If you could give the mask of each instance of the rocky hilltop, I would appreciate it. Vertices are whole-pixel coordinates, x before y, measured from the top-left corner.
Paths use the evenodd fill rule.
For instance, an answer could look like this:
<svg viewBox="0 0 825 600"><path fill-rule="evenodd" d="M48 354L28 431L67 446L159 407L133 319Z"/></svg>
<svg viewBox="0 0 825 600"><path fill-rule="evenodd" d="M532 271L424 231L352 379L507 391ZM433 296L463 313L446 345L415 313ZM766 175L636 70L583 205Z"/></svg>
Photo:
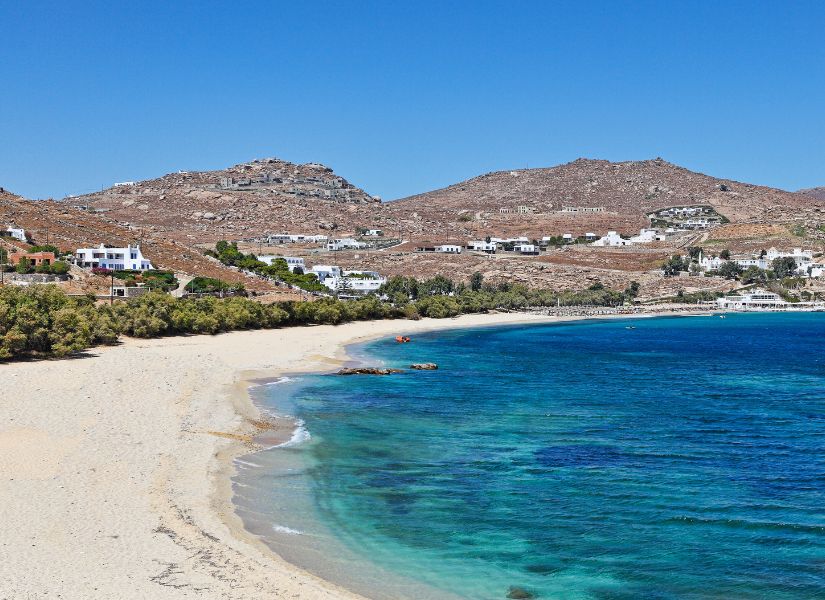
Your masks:
<svg viewBox="0 0 825 600"><path fill-rule="evenodd" d="M186 243L245 238L288 230L305 233L328 231L355 226L381 207L381 201L355 186L320 163L294 164L274 157L240 164L222 170L172 173L156 179L136 182L122 182L100 192L64 199L66 203L103 214L121 223L160 232Z"/></svg>

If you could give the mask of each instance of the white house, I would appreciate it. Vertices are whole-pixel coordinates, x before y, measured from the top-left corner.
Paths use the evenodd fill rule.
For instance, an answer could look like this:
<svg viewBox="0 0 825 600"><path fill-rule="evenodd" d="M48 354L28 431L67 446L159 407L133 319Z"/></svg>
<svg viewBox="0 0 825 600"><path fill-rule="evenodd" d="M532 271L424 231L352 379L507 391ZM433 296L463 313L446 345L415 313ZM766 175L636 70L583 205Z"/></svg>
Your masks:
<svg viewBox="0 0 825 600"><path fill-rule="evenodd" d="M715 271L719 269L723 264L727 262L726 260L719 257L718 256L708 257L701 254L699 258L699 266L702 271Z"/></svg>
<svg viewBox="0 0 825 600"><path fill-rule="evenodd" d="M78 266L86 268L101 268L118 271L123 270L148 270L153 269L151 262L143 256L139 245L116 248L102 244L96 248L83 248L76 251L74 261Z"/></svg>
<svg viewBox="0 0 825 600"><path fill-rule="evenodd" d="M305 268L305 262L304 258L298 257L292 257L276 255L259 255L257 259L271 266L273 262L278 259L283 259L285 260L290 271L294 272L296 267L300 267L303 271Z"/></svg>
<svg viewBox="0 0 825 600"><path fill-rule="evenodd" d="M526 255L538 255L539 251L537 246L533 244L522 243L514 245L514 251Z"/></svg>
<svg viewBox="0 0 825 600"><path fill-rule="evenodd" d="M387 280L378 273L373 271L344 271L339 266L323 265L314 265L309 271L317 276L320 283L334 292L350 292L364 294L378 290Z"/></svg>
<svg viewBox="0 0 825 600"><path fill-rule="evenodd" d="M483 240L477 240L468 242L468 249L478 251L489 253L495 253L497 249L497 242L493 241L487 242Z"/></svg>
<svg viewBox="0 0 825 600"><path fill-rule="evenodd" d="M267 243L273 244L296 243L326 243L329 236L322 235L286 234L275 234L267 237Z"/></svg>
<svg viewBox="0 0 825 600"><path fill-rule="evenodd" d="M598 237L595 233L589 232L585 234L585 238L587 242L591 242L595 241L599 238Z"/></svg>
<svg viewBox="0 0 825 600"><path fill-rule="evenodd" d="M566 244L570 244L574 243L575 239L573 235L569 233L566 233L562 235L563 242Z"/></svg>
<svg viewBox="0 0 825 600"><path fill-rule="evenodd" d="M382 277L379 273L372 271L345 271L338 284L337 291L341 292L348 291L364 294L376 291L386 282L386 278Z"/></svg>
<svg viewBox="0 0 825 600"><path fill-rule="evenodd" d="M435 246L435 252L445 253L452 254L458 254L462 252L462 248L460 245L450 244L444 244Z"/></svg>
<svg viewBox="0 0 825 600"><path fill-rule="evenodd" d="M329 240L326 246L329 251L338 251L348 249L356 249L365 248L368 244L356 240L352 238L342 238L338 239Z"/></svg>
<svg viewBox="0 0 825 600"><path fill-rule="evenodd" d="M593 246L603 247L607 246L611 247L628 245L628 241L624 239L615 231L609 231L607 235L597 240L592 243Z"/></svg>
<svg viewBox="0 0 825 600"><path fill-rule="evenodd" d="M766 252L766 258L771 262L777 258L782 258L787 257L792 258L796 261L797 268L800 273L807 273L807 268L811 263L813 259L813 254L811 250L804 251L800 248L795 248L790 252L781 252L772 247Z"/></svg>
<svg viewBox="0 0 825 600"><path fill-rule="evenodd" d="M384 235L382 230L378 229L370 229L366 231L365 236L374 237L381 237Z"/></svg>
<svg viewBox="0 0 825 600"><path fill-rule="evenodd" d="M640 230L639 235L632 237L628 240L630 244L640 244L653 242L664 238L659 235L656 229L644 229L644 228Z"/></svg>
<svg viewBox="0 0 825 600"><path fill-rule="evenodd" d="M8 226L4 231L12 238L22 242L26 242L25 229L13 226Z"/></svg>
<svg viewBox="0 0 825 600"><path fill-rule="evenodd" d="M825 263L820 262L816 263L812 262L808 267L808 271L811 278L817 278L822 277L825 273Z"/></svg>
<svg viewBox="0 0 825 600"><path fill-rule="evenodd" d="M793 258L797 267L797 273L801 275L808 275L809 269L813 263L813 256L812 251L795 248L790 252L782 252L773 247L766 252L764 256L755 256L748 258L738 258L733 260L744 269L754 266L764 270L771 269L773 261L778 258ZM815 277L820 275L813 275L813 269L811 269L811 276Z"/></svg>

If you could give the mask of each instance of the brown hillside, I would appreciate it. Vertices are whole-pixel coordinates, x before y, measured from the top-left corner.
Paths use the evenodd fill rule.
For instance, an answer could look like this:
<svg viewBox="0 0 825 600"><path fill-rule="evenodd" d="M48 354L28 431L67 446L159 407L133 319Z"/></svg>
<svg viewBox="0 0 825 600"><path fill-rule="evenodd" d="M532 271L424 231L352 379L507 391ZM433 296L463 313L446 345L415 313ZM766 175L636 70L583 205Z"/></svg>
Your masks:
<svg viewBox="0 0 825 600"><path fill-rule="evenodd" d="M236 165L225 170L176 173L130 185L117 185L97 193L64 199L67 204L88 207L118 222L147 229L188 244L255 237L270 233L332 233L338 230L345 232L362 225L380 225L381 202L336 174L329 168L316 163L297 165L273 157Z"/></svg>
<svg viewBox="0 0 825 600"><path fill-rule="evenodd" d="M72 251L80 247L104 243L110 245L122 245L139 242L148 257L156 267L188 274L215 277L228 281L243 282L249 289L262 292L278 290L268 283L247 276L228 268L205 256L199 251L151 231L123 226L103 216L75 208L65 203L42 200L26 200L0 188L0 225L15 224L24 228L37 244L53 244L65 251Z"/></svg>
<svg viewBox="0 0 825 600"><path fill-rule="evenodd" d="M580 233L586 229L603 234L608 228L628 233L647 224L646 214L662 208L692 205L710 205L733 222L777 221L790 222L799 219L822 220L825 202L811 201L811 197L771 188L716 178L685 169L658 158L652 160L621 162L581 159L555 167L490 173L444 188L392 202L393 213L405 216L411 228L426 230L436 223L454 223L453 227L472 231L476 229L472 221L460 222L459 217L464 214L488 228L497 226L508 230L523 230L527 234L543 231L549 234L565 231ZM606 213L590 214L566 214L559 211L566 207L604 207ZM532 215L499 215L501 207L515 212L521 204L535 211Z"/></svg>

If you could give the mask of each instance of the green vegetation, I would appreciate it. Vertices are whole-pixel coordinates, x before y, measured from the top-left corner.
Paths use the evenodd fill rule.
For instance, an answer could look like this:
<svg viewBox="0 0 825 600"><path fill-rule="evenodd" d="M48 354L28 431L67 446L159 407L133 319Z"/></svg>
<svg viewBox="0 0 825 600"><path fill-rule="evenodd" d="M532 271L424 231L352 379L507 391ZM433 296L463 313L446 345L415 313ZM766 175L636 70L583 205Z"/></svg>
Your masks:
<svg viewBox="0 0 825 600"><path fill-rule="evenodd" d="M112 273L115 278L124 281L126 286L133 286L139 283L143 283L147 288L160 290L168 292L177 288L179 283L173 272L169 271L155 270L140 271L130 270L123 270Z"/></svg>
<svg viewBox="0 0 825 600"><path fill-rule="evenodd" d="M310 292L329 292L327 288L320 283L314 274L294 273L290 271L285 259L276 259L270 266L261 261L253 254L245 254L239 251L235 242L231 243L224 241L219 241L216 245L214 251L208 251L207 254L216 258L226 265L231 266L254 273L262 277L271 278Z"/></svg>
<svg viewBox="0 0 825 600"><path fill-rule="evenodd" d="M56 246L48 244L43 245L35 245L31 247L28 251L29 253L42 252L51 252L57 257L61 255L61 251Z"/></svg>
<svg viewBox="0 0 825 600"><path fill-rule="evenodd" d="M242 295L246 292L242 283L231 284L219 279L199 276L191 280L184 288L189 293L201 294L224 293L229 293Z"/></svg>
<svg viewBox="0 0 825 600"><path fill-rule="evenodd" d="M504 283L496 286L483 284L482 279L474 276L469 285L439 276L420 282L412 278L396 277L389 280L378 295L372 294L360 299L348 301L327 297L310 302L283 302L266 305L243 297L219 299L212 296L197 298L174 298L159 291L152 291L140 297L108 304L96 305L92 296L77 298L68 297L54 285L40 285L21 288L10 286L0 288L0 359L12 359L30 356L62 356L96 345L115 343L119 335L147 338L187 334L212 334L234 330L270 328L309 324L335 324L352 321L392 318L417 319L421 317L443 318L498 309L513 310L529 307L572 306L619 306L639 292L637 283L624 292L615 292L598 283L586 290L561 292L529 289L523 286ZM186 289L220 291L230 284L209 278L195 278Z"/></svg>
<svg viewBox="0 0 825 600"><path fill-rule="evenodd" d="M688 271L691 263L691 260L687 257L683 257L679 255L673 255L662 266L662 270L665 277L677 276L680 272L684 272Z"/></svg>
<svg viewBox="0 0 825 600"><path fill-rule="evenodd" d="M93 297L71 298L67 296L54 285L25 287L7 286L0 288L0 359L19 358L34 355L63 356L95 345L115 343L119 332L114 315L95 306Z"/></svg>
<svg viewBox="0 0 825 600"><path fill-rule="evenodd" d="M56 261L50 264L46 264L42 263L36 267L30 259L22 257L14 269L18 274L27 274L36 273L41 274L64 275L68 273L70 269L69 264L63 261Z"/></svg>

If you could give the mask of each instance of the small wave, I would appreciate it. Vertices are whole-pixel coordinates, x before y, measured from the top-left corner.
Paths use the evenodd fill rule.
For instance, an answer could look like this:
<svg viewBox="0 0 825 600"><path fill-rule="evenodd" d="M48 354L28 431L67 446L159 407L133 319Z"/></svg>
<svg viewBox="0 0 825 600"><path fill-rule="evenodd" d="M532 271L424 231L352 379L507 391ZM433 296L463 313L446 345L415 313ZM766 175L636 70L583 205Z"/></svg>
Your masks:
<svg viewBox="0 0 825 600"><path fill-rule="evenodd" d="M269 386L292 382L297 380L291 377L286 376L282 376L273 381L267 382L261 385Z"/></svg>
<svg viewBox="0 0 825 600"><path fill-rule="evenodd" d="M248 467L259 468L263 466L263 465L249 461L240 458L236 458L235 461L237 464Z"/></svg>
<svg viewBox="0 0 825 600"><path fill-rule="evenodd" d="M706 518L686 516L672 517L665 522L676 522L694 525L715 525L732 528L756 530L762 529L777 530L793 530L814 533L821 533L825 532L825 526L817 524L749 520L745 519L738 519Z"/></svg>
<svg viewBox="0 0 825 600"><path fill-rule="evenodd" d="M298 379L286 376L282 376L273 380L259 383L251 384L249 387L249 389L260 387L264 387L277 385L287 383L293 382Z"/></svg>
<svg viewBox="0 0 825 600"><path fill-rule="evenodd" d="M280 444L273 446L276 448L282 448L295 446L305 442L311 439L311 434L305 426L305 424L303 420L298 419L295 424L296 426L289 440Z"/></svg>
<svg viewBox="0 0 825 600"><path fill-rule="evenodd" d="M282 525L276 524L272 526L273 531L280 533L291 535L302 535L302 532Z"/></svg>

